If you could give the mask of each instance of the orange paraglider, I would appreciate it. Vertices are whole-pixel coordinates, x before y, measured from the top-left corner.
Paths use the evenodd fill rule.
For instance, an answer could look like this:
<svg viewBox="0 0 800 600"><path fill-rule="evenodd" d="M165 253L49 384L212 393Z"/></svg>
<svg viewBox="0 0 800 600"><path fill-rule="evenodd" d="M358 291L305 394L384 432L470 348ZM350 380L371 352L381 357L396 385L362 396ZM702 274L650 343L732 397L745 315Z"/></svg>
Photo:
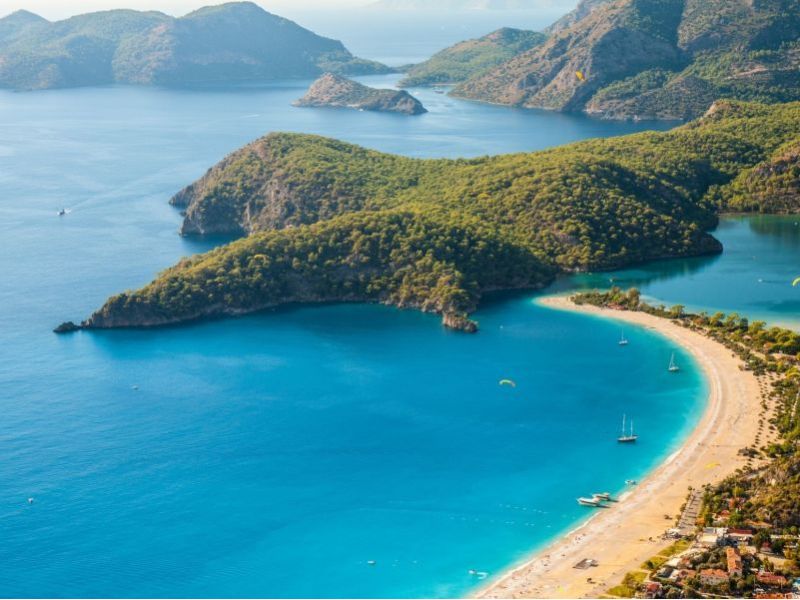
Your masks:
<svg viewBox="0 0 800 600"><path fill-rule="evenodd" d="M584 73L581 71L576 71L575 74L578 80L585 82L586 80Z"/></svg>

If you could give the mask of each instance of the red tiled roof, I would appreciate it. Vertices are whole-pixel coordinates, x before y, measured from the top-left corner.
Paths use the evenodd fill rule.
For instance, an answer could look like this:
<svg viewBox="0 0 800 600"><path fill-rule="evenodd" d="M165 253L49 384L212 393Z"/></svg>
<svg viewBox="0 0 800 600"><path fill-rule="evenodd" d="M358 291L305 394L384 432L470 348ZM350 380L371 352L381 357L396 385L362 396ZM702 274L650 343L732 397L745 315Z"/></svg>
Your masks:
<svg viewBox="0 0 800 600"><path fill-rule="evenodd" d="M736 549L729 547L726 550L727 562L727 566L728 572L732 574L736 572L741 573L742 569L742 561L740 556Z"/></svg>
<svg viewBox="0 0 800 600"><path fill-rule="evenodd" d="M728 580L728 573L720 569L704 569L700 571L700 576L701 580L708 580L722 582Z"/></svg>
<svg viewBox="0 0 800 600"><path fill-rule="evenodd" d="M756 576L756 580L761 583L768 584L766 585L786 586L788 582L786 578L780 575L772 573L758 573Z"/></svg>

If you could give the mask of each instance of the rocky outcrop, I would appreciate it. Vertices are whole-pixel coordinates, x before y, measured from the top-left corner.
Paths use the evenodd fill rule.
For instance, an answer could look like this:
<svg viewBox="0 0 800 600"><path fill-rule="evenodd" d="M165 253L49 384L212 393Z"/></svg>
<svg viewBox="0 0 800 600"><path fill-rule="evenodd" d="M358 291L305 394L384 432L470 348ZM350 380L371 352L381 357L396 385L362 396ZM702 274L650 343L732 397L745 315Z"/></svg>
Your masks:
<svg viewBox="0 0 800 600"><path fill-rule="evenodd" d="M405 91L386 89L377 89L366 86L347 78L330 73L326 73L314 82L303 97L294 102L295 107L330 107L382 112L391 112L409 115L419 115L427 112L422 103Z"/></svg>
<svg viewBox="0 0 800 600"><path fill-rule="evenodd" d="M466 314L456 313L445 313L443 316L443 325L447 328L468 333L478 333L478 324L473 320L469 319Z"/></svg>
<svg viewBox="0 0 800 600"><path fill-rule="evenodd" d="M71 321L68 321L61 324L54 329L54 333L59 334L63 334L72 333L81 330L83 326L78 325Z"/></svg>

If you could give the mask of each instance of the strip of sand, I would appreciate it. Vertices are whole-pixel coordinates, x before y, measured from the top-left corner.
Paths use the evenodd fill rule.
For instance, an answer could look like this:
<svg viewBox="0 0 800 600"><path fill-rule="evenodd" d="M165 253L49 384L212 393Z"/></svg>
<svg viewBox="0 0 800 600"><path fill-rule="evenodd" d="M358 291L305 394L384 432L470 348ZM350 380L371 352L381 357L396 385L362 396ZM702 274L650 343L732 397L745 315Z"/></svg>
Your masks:
<svg viewBox="0 0 800 600"><path fill-rule="evenodd" d="M577 306L565 297L546 297L539 303L554 309L575 311L615 319L655 330L689 350L704 370L710 388L707 408L698 425L680 449L621 501L608 510L596 511L593 518L522 565L512 570L478 593L478 598L596 598L621 581L627 572L638 569L642 563L668 545L661 537L665 530L672 527L690 487L697 488L719 481L743 465L746 459L737 453L740 449L753 444L758 430L758 416L761 411L758 380L751 372L741 370L742 361L721 344L668 320L643 313L611 310L590 306ZM585 558L596 559L600 565L586 570L575 569L574 565Z"/></svg>

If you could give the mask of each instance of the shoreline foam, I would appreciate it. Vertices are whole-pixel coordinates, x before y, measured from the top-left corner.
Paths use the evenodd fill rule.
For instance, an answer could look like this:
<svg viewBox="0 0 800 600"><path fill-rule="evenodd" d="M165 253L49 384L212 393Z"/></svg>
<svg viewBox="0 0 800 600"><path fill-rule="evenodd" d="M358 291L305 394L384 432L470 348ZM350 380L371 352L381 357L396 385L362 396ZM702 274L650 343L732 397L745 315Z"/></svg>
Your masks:
<svg viewBox="0 0 800 600"><path fill-rule="evenodd" d="M524 564L514 567L474 595L483 598L596 598L620 582L626 573L633 570L670 543L661 539L661 535L673 525L690 487L696 488L719 481L746 463L746 459L738 454L739 449L751 445L757 434L760 405L758 382L751 372L740 369L742 363L729 349L699 333L687 329L669 320L638 312L618 311L590 306L577 306L563 296L540 298L539 303L552 309L573 311L622 321L654 330L685 348L702 368L709 386L709 397L704 413L681 447L669 456L633 490L610 510L595 513L592 517L530 558ZM595 558L600 565L587 570L576 570L572 566L584 558Z"/></svg>

